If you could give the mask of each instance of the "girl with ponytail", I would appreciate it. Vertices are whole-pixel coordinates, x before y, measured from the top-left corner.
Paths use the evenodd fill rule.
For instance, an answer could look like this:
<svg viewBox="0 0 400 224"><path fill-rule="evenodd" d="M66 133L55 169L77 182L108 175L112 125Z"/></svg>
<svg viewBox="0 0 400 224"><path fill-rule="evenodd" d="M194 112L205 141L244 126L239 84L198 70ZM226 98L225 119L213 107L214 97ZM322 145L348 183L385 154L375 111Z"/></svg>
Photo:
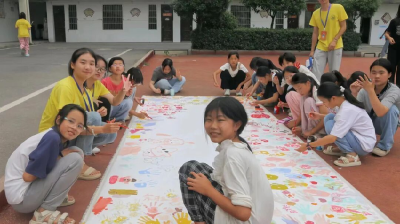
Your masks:
<svg viewBox="0 0 400 224"><path fill-rule="evenodd" d="M319 89L319 86L313 78L308 76L303 73L296 73L292 78L292 84L295 90L301 95L300 106L300 116L298 120L295 120L295 126L293 129L292 130L295 134L301 131L303 136L307 138L312 135L319 134L325 134L323 129L324 125L323 120L313 120L308 117L311 112L318 112L322 114L327 114L328 112L327 108L323 104L317 97L317 89ZM296 127L298 123L301 123L301 127Z"/></svg>
<svg viewBox="0 0 400 224"><path fill-rule="evenodd" d="M335 165L343 167L357 166L362 164L361 163L359 156L365 156L373 150L376 140L375 130L371 119L368 114L364 109L363 103L359 102L351 93L348 89L331 82L326 82L321 85L317 92L318 97L326 107L330 108L339 107L339 110L336 115L331 113L327 115L325 115L315 112L310 112L310 119L323 119L327 136L324 137L312 143L302 144L298 150L296 151L303 152L314 147L326 145L334 143L339 147L337 148L329 147L323 151L326 154L340 156L334 163Z"/></svg>

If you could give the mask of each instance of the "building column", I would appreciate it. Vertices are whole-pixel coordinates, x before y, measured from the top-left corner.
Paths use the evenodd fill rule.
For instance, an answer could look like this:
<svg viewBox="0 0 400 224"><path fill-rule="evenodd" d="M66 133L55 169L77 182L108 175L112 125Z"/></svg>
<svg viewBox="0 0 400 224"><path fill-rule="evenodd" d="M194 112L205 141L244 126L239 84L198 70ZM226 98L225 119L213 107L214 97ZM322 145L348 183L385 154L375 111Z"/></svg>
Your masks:
<svg viewBox="0 0 400 224"><path fill-rule="evenodd" d="M29 23L31 23L30 18L29 1L30 0L19 0L19 10L20 12L24 12L26 14L26 18ZM32 43L32 35L30 30L30 43Z"/></svg>

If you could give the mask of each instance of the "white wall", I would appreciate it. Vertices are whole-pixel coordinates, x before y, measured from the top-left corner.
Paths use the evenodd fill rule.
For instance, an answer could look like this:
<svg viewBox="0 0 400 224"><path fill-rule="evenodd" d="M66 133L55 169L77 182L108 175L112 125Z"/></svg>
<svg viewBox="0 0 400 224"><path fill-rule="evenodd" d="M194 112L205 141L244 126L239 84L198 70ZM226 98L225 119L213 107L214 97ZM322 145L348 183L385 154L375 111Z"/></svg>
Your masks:
<svg viewBox="0 0 400 224"><path fill-rule="evenodd" d="M392 19L396 17L397 10L398 8L398 4L382 4L378 10L371 19L371 24L370 41L369 45L383 45L385 42L385 38L379 39L382 34L386 29L388 27L389 23L385 24L382 20L381 18L386 12L389 13ZM375 26L375 20L379 20L379 24Z"/></svg>
<svg viewBox="0 0 400 224"><path fill-rule="evenodd" d="M7 42L18 41L18 32L16 28L15 30L15 24L18 19L19 19L18 10L18 6L17 1L9 0L5 0L4 5L5 18L0 18L0 42Z"/></svg>
<svg viewBox="0 0 400 224"><path fill-rule="evenodd" d="M67 2L63 1L57 1L47 2L48 25L49 31L49 41L54 43L54 28L53 13L52 9L53 5L65 5L65 12L66 41L69 42L161 42L161 4L169 4L164 1L148 1L142 0L140 1L134 1L127 2L121 1L105 2L81 1L71 1ZM122 4L123 10L123 30L103 30L102 23L102 10L103 4ZM69 30L68 9L68 4L74 4L77 6L78 30ZM148 5L153 4L157 5L157 30L148 30ZM174 12L173 19L173 42L180 42L180 17ZM84 10L89 7L95 11L93 17L86 17L84 14ZM134 8L137 8L141 10L140 16L131 17L130 11Z"/></svg>
<svg viewBox="0 0 400 224"><path fill-rule="evenodd" d="M251 14L250 27L253 28L270 28L270 25L272 20L270 16L262 18L260 14L255 12L256 11L251 10ZM229 11L231 11L231 6L234 5L243 5L240 1L236 0L233 0L233 1L229 3L228 10ZM284 21L284 27L286 30L287 26L287 19L285 16ZM275 29L276 21L276 17L274 23L274 27Z"/></svg>

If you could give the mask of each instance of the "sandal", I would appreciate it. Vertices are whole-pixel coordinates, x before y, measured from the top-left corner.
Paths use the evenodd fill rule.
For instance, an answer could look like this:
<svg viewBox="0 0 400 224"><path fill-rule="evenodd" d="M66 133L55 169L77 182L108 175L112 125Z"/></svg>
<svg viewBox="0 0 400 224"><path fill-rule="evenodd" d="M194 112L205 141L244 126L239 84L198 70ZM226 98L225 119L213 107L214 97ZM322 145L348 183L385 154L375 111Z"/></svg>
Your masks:
<svg viewBox="0 0 400 224"><path fill-rule="evenodd" d="M57 207L62 207L69 206L75 204L76 200L75 202L75 199L71 200L67 200L69 199L68 193L66 197L60 206Z"/></svg>
<svg viewBox="0 0 400 224"><path fill-rule="evenodd" d="M42 212L35 211L34 214L35 220L30 219L29 224L53 224L55 220L59 217L57 224L64 224L64 222L67 218L68 217L68 213L63 213L60 217L60 211L53 211L45 210ZM69 224L75 224L75 220L68 223ZM44 221L44 220L49 217L48 221Z"/></svg>
<svg viewBox="0 0 400 224"><path fill-rule="evenodd" d="M361 162L358 155L354 156L348 154L346 157L341 156L338 160L334 161L334 164L338 166L344 167L348 167L357 166L361 165ZM354 159L354 161L350 162L349 159L350 158Z"/></svg>
<svg viewBox="0 0 400 224"><path fill-rule="evenodd" d="M346 154L342 152L337 152L333 150L335 149L339 149L335 147L335 148L332 146L328 146L327 148L323 150L323 153L329 155L338 156L342 156L346 155Z"/></svg>
<svg viewBox="0 0 400 224"><path fill-rule="evenodd" d="M83 180L93 180L97 179L101 177L101 173L96 174L94 175L90 175L95 171L96 171L93 167L89 167L85 172L80 174L78 178L78 179Z"/></svg>

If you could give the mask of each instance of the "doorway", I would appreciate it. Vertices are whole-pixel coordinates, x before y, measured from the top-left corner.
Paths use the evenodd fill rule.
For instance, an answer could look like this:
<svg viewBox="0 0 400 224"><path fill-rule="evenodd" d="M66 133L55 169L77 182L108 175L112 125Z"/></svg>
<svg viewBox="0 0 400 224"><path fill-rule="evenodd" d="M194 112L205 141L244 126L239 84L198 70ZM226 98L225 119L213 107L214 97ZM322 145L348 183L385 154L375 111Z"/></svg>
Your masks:
<svg viewBox="0 0 400 224"><path fill-rule="evenodd" d="M191 41L191 34L193 29L192 26L192 18L182 17L181 18L181 42L186 41Z"/></svg>
<svg viewBox="0 0 400 224"><path fill-rule="evenodd" d="M362 43L369 43L370 32L371 28L371 18L362 18L361 20L360 31L361 35L361 39Z"/></svg>
<svg viewBox="0 0 400 224"><path fill-rule="evenodd" d="M173 41L173 11L171 5L161 5L161 10L162 16L161 14L162 22L162 41Z"/></svg>
<svg viewBox="0 0 400 224"><path fill-rule="evenodd" d="M65 17L64 6L53 6L53 14L54 22L55 40L57 42L66 42L65 23Z"/></svg>
<svg viewBox="0 0 400 224"><path fill-rule="evenodd" d="M287 21L288 23L288 28L291 29L297 29L299 26L299 17L296 15L293 15L289 16Z"/></svg>
<svg viewBox="0 0 400 224"><path fill-rule="evenodd" d="M33 22L31 30L32 32L32 39L35 40L43 40L45 36L44 33L45 22L47 19L46 6L46 2L29 2L30 15L30 19L32 23Z"/></svg>

